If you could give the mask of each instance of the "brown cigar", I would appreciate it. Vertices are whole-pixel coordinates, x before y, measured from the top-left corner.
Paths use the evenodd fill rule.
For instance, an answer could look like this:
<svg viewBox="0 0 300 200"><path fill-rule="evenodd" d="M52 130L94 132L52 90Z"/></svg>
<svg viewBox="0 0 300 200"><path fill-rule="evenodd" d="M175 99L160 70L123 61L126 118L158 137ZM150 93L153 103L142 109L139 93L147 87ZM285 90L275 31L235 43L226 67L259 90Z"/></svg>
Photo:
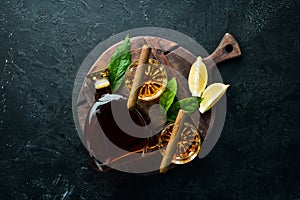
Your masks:
<svg viewBox="0 0 300 200"><path fill-rule="evenodd" d="M164 155L160 166L160 173L166 173L168 169L168 166L171 164L173 156L176 151L177 145L180 139L181 135L184 125L185 120L188 115L189 114L185 111L181 109L180 109L176 118L176 120L173 127L171 136Z"/></svg>
<svg viewBox="0 0 300 200"><path fill-rule="evenodd" d="M138 64L134 78L132 86L128 100L127 104L127 108L129 109L134 108L137 102L140 88L142 86L143 82L144 75L145 71L145 65L146 63L147 65L151 50L152 49L148 46L150 45L143 45L139 60Z"/></svg>

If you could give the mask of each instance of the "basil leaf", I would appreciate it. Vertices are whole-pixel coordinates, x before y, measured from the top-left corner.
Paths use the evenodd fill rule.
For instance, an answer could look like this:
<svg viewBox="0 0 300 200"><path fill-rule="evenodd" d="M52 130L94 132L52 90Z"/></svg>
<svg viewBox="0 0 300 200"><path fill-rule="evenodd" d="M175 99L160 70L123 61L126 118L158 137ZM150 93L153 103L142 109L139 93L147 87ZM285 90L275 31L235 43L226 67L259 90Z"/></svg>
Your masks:
<svg viewBox="0 0 300 200"><path fill-rule="evenodd" d="M130 45L130 41L129 36L128 34L125 38L124 42L118 47L112 55L109 62L108 66L109 72L109 79L112 90L115 91L120 87L123 82L124 78L125 77L123 77L127 69L131 62Z"/></svg>
<svg viewBox="0 0 300 200"><path fill-rule="evenodd" d="M175 77L168 81L168 82L166 86L165 90L160 97L159 102L159 103L165 111L168 111L169 108L173 102L176 94L177 92L177 82L175 78Z"/></svg>
<svg viewBox="0 0 300 200"><path fill-rule="evenodd" d="M173 104L172 105L168 111L167 117L167 121L174 122L180 109L182 109L188 112L188 114L190 114L192 113L198 108L199 102L201 98L193 97L189 97L176 102Z"/></svg>

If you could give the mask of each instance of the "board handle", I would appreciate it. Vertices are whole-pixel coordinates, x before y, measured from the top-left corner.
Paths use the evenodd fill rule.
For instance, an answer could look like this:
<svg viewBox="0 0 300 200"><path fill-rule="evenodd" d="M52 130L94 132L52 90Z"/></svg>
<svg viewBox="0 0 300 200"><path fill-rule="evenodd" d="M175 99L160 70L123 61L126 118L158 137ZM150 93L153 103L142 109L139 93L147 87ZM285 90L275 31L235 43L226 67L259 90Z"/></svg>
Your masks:
<svg viewBox="0 0 300 200"><path fill-rule="evenodd" d="M237 57L241 56L241 51L238 43L232 35L228 33L226 33L222 39L220 43L213 53L207 57L202 60L207 64L205 65L212 65L217 64L226 60Z"/></svg>

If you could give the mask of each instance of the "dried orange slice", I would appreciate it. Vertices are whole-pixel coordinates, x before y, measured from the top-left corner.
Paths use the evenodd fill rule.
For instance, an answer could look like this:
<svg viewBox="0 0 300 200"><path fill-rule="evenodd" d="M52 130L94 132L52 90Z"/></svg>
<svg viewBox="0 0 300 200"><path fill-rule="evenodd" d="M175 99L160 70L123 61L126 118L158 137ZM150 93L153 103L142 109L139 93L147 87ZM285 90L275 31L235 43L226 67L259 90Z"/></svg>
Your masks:
<svg viewBox="0 0 300 200"><path fill-rule="evenodd" d="M167 83L167 73L163 65L158 62L157 60L153 59L149 59L149 61L146 67L144 78L144 82L140 90L138 98L145 101L150 101L154 99L159 97L161 95L165 88ZM125 84L127 88L129 91L131 90L134 77L138 63L138 61L134 61L128 68L128 69L125 74Z"/></svg>
<svg viewBox="0 0 300 200"><path fill-rule="evenodd" d="M183 164L187 163L191 161L196 157L200 150L201 144L201 139L199 134L197 130L194 126L189 123L185 122L183 130L181 134L181 138L177 144L177 148L172 160L172 163L177 164ZM165 147L169 141L172 133L172 130L174 125L173 123L168 125L167 125L162 132L159 138L159 146L161 149L161 153L164 154L165 150L166 149L162 147Z"/></svg>

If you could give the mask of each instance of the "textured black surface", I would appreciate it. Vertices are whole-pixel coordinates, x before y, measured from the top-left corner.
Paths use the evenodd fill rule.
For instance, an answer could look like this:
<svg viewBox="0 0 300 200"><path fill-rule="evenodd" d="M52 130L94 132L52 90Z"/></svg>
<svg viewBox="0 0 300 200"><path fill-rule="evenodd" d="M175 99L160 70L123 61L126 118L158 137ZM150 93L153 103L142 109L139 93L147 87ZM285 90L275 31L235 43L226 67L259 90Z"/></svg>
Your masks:
<svg viewBox="0 0 300 200"><path fill-rule="evenodd" d="M280 0L223 1L219 0L198 1L194 0L174 1L143 0L139 1L61 0L6 0L0 2L0 67L0 153L0 199L110 199L131 198L138 196L144 199L300 199L300 193L300 130L299 102L300 96L300 56L300 1ZM92 170L87 154L75 130L72 117L71 102L73 83L78 69L85 56L101 41L116 33L129 29L144 26L156 26L174 29L188 35L198 41L211 53L225 32L230 32L236 37L242 47L243 57L223 64L219 66L224 81L232 85L228 92L228 111L224 130L218 143L208 157L201 160L197 159L190 163L173 169L165 175L139 176L121 173L113 170L101 175Z"/></svg>

